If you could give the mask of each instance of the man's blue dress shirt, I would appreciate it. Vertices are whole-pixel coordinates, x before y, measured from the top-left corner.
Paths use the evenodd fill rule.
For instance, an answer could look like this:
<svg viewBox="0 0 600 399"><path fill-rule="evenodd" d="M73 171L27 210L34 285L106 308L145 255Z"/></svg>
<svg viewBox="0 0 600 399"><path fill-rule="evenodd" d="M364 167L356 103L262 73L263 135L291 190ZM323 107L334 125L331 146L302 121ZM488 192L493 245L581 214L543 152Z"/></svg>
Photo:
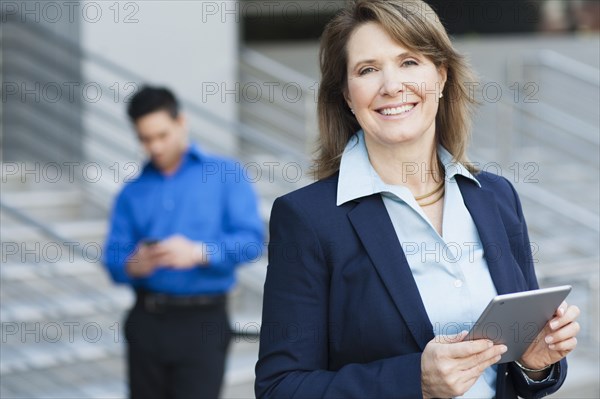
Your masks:
<svg viewBox="0 0 600 399"><path fill-rule="evenodd" d="M164 175L150 163L146 164L138 177L125 186L115 201L108 238L105 246L104 261L112 277L116 282L129 284L139 289L175 295L214 294L227 292L235 283L234 269L237 264L252 262L262 254L263 247L264 225L258 213L257 199L250 184L244 178L243 167L236 161L203 153L195 144L191 144L183 157L181 165L176 172L170 175ZM165 265L149 276L142 278L133 278L126 273L125 268L128 259L140 241L152 239L162 240L174 235L182 235L191 240L205 243L210 264L185 270L176 270Z"/></svg>

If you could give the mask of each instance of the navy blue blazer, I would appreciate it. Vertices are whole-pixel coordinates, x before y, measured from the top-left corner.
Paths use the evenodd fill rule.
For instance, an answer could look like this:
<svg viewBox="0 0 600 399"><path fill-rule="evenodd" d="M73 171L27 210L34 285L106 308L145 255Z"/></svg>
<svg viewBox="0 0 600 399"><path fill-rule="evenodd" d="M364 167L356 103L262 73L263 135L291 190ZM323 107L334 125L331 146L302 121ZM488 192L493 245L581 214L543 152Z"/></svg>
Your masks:
<svg viewBox="0 0 600 399"><path fill-rule="evenodd" d="M372 195L336 207L338 175L334 175L277 199L272 210L270 225L269 264L265 285L259 359L256 368L255 392L258 398L418 398L422 396L420 381L421 354L427 343L434 338L433 329L405 256L380 195ZM538 289L527 230L519 199L511 184L502 177L482 172L477 175L482 187L460 175L456 176L465 203L479 232L492 279L499 294ZM498 365L497 398L538 398L556 391L566 378L567 365L564 359L558 364L554 380L530 386L514 363Z"/></svg>

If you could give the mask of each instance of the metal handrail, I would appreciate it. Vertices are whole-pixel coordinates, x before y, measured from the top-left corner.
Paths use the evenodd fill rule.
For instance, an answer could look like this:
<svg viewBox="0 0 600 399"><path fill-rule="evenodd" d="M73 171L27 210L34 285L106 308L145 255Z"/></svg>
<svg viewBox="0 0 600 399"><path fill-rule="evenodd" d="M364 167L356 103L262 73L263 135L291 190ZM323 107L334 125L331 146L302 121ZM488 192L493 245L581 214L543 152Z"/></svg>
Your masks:
<svg viewBox="0 0 600 399"><path fill-rule="evenodd" d="M594 213L582 207L575 204L571 201L562 198L546 190L541 188L534 184L521 184L518 188L520 196L542 203L547 207L551 209L555 212L597 233L600 233L600 215ZM543 201L539 200L543 197Z"/></svg>
<svg viewBox="0 0 600 399"><path fill-rule="evenodd" d="M246 48L241 51L241 58L243 62L256 69L281 81L288 81L298 83L303 89L308 88L313 84L318 83L308 76L290 68L251 49Z"/></svg>
<svg viewBox="0 0 600 399"><path fill-rule="evenodd" d="M303 99L299 104L289 104L271 99L265 100L261 92L261 97L259 103L263 104L263 111L258 106L257 113L252 115L252 119L258 117L261 121L259 122L265 130L274 130L285 137L301 142L304 147L305 152L312 152L316 139L317 124L316 119L316 93L319 82L309 76L295 70L252 49L244 48L240 55L240 69L248 76L261 79L264 84L276 82L286 84L293 83L300 88ZM280 114L291 116L300 123L291 129L287 117L280 118ZM278 112L272 111L275 106Z"/></svg>
<svg viewBox="0 0 600 399"><path fill-rule="evenodd" d="M592 85L600 86L600 69L591 66L563 55L553 50L545 49L540 51L533 59L544 66L555 70L563 74Z"/></svg>
<svg viewBox="0 0 600 399"><path fill-rule="evenodd" d="M505 106L509 113L509 119L514 118L514 115L525 115L545 122L557 128L566 135L580 140L593 147L600 147L600 138L593 133L598 131L598 127L592 125L567 114L552 106L541 103L535 104L536 112L529 108L521 106L503 97L498 104ZM596 233L600 232L600 215L564 199L541 187L529 185L523 185L518 189L521 196L551 209L581 226L585 227ZM543 50L539 53L528 57L522 62L521 67L531 66L534 61L542 62L544 66L557 70L570 77L595 85L600 84L600 70L550 50ZM502 151L511 151L514 147L510 140L513 133L519 131L520 126L514 126L514 132L509 128L507 135L502 136L506 143L502 147ZM516 73L514 66L509 66L509 72ZM518 81L515 76L509 76L509 81ZM506 124L512 121L507 119Z"/></svg>
<svg viewBox="0 0 600 399"><path fill-rule="evenodd" d="M598 127L594 126L555 107L544 104L537 104L536 106L540 109L540 113L544 115L543 117L535 113L530 110L524 109L522 111L557 127L573 136L586 142L592 145L600 146L600 136L597 135L598 131Z"/></svg>
<svg viewBox="0 0 600 399"><path fill-rule="evenodd" d="M220 128L226 129L249 141L256 143L270 152L287 157L305 167L308 162L306 155L302 152L290 147L271 140L268 136L258 130L238 121L232 121L225 118L183 96L181 96L181 102L186 111L210 123L214 124ZM39 25L27 25L27 29L33 32L40 37L59 45L64 49L73 55L86 58L100 66L111 72L125 77L129 80L140 83L146 80L139 74L113 62L105 57L99 54L89 50L80 48L77 44L70 39L62 35L45 28Z"/></svg>
<svg viewBox="0 0 600 399"><path fill-rule="evenodd" d="M0 196L0 209L13 217L23 223L41 231L45 235L55 241L61 243L71 243L73 240L63 236L48 224L42 223L16 208L7 204ZM83 258L85 255L81 246L77 246L77 255Z"/></svg>
<svg viewBox="0 0 600 399"><path fill-rule="evenodd" d="M529 107L516 106L514 102L507 100L504 96L497 102L514 109L523 114L526 114L540 120L544 121L557 128L561 129L563 132L580 140L585 141L592 145L600 145L600 137L593 133L598 131L598 127L577 118L551 105L540 103L535 103L536 113ZM501 85L502 92L510 92L510 88L505 85ZM484 84L493 83L498 84L498 82L490 82L484 80L480 83Z"/></svg>

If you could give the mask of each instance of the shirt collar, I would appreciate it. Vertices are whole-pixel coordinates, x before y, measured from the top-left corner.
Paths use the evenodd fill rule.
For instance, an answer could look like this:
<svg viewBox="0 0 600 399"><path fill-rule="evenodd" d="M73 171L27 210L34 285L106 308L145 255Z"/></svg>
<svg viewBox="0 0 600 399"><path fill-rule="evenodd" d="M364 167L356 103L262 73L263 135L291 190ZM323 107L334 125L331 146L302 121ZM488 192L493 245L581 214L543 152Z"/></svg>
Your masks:
<svg viewBox="0 0 600 399"><path fill-rule="evenodd" d="M183 157L186 157L191 158L197 160L201 162L204 157L205 156L200 147L194 142L190 142L190 143L186 152Z"/></svg>
<svg viewBox="0 0 600 399"><path fill-rule="evenodd" d="M184 165L188 160L197 161L201 162L205 156L200 147L194 142L190 142L187 148L182 156L182 162L180 168L184 166ZM148 160L144 166L143 171L151 171L160 174L162 173L154 166L152 162Z"/></svg>
<svg viewBox="0 0 600 399"><path fill-rule="evenodd" d="M481 188L481 183L475 178L463 164L454 159L454 156L447 151L442 145L438 144L437 149L438 156L441 162L444 167L446 179L450 179L457 175L461 175L473 181Z"/></svg>
<svg viewBox="0 0 600 399"><path fill-rule="evenodd" d="M388 191L390 186L384 183L379 177L370 163L364 137L364 132L360 129L356 134L351 137L346 146L341 158L338 182L337 199L336 204L339 206L345 203L356 199L374 194ZM450 179L457 175L461 175L472 180L480 187L481 186L477 179L460 163L454 160L454 158L443 146L439 145L437 149L439 158L445 169L446 178Z"/></svg>

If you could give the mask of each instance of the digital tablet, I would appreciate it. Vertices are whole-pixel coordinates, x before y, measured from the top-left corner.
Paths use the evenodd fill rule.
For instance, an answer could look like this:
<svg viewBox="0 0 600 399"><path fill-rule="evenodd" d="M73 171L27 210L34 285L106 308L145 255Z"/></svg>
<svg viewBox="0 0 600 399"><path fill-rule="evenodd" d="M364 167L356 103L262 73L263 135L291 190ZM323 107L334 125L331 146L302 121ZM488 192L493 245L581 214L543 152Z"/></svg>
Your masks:
<svg viewBox="0 0 600 399"><path fill-rule="evenodd" d="M485 309L464 340L488 339L497 344L505 344L508 348L507 352L503 354L499 363L505 363L518 360L532 342L534 342L538 334L553 316L556 310L571 291L570 285L499 295L493 298Z"/></svg>

